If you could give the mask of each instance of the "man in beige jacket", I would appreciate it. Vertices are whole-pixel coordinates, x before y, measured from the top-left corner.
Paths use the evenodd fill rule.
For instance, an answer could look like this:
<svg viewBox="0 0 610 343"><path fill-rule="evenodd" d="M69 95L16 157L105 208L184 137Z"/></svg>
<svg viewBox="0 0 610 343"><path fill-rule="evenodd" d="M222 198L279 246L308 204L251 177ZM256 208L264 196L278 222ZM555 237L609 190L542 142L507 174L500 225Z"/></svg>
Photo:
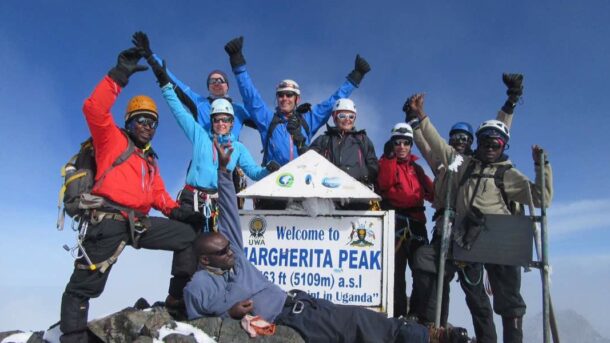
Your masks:
<svg viewBox="0 0 610 343"><path fill-rule="evenodd" d="M533 201L535 206L539 206L542 192L545 191L545 199L550 202L552 195L552 177L550 165L539 166L539 159L541 148L537 146L532 147L536 173L536 183L531 183L527 177L513 167L504 152L510 136L508 128L502 121L490 120L483 123L476 132L478 147L472 156L462 155L463 162L458 168L450 187L455 191L454 207L456 211L455 223L463 223L469 213L478 212L482 214L511 214L506 200L522 203ZM504 342L522 342L521 322L526 308L520 293L520 267L492 265L486 265L492 287L496 293L494 297L494 310L503 317L504 335ZM424 111L424 94L418 94L412 97L409 108L420 121L419 132L430 148L430 153L445 169L458 153L441 138ZM471 243L467 234L456 232L454 239L461 245L466 246ZM496 169L504 168L502 189L497 186L494 177ZM546 177L546 185L540 185L540 176L543 171Z"/></svg>
<svg viewBox="0 0 610 343"><path fill-rule="evenodd" d="M441 326L445 327L448 321L450 282L457 273L460 285L466 297L466 302L471 313L476 336L479 342L497 342L497 337L491 304L485 290L482 276L484 267L482 263L454 263L448 265L446 270L441 309ZM432 219L436 222L432 243L437 249L441 238L442 220L445 204L447 168L440 159L433 155L428 143L420 130L414 130L414 140L422 155L435 175L434 184L434 190L435 198L432 206L436 211ZM513 119L514 110L523 92L523 75L516 73L503 73L502 78L503 82L507 89L507 98L497 115L496 120L501 121L506 127L510 129ZM473 155L472 147L475 133L470 124L463 122L459 122L453 125L449 133L448 143L460 155ZM425 318L418 318L423 321L431 321L435 314L436 302L436 292L435 287L430 289L426 306ZM405 103L403 110L407 116L406 121L413 120L413 125L417 127L419 120L411 113L410 104L412 96ZM425 249L421 253L434 253L433 246Z"/></svg>

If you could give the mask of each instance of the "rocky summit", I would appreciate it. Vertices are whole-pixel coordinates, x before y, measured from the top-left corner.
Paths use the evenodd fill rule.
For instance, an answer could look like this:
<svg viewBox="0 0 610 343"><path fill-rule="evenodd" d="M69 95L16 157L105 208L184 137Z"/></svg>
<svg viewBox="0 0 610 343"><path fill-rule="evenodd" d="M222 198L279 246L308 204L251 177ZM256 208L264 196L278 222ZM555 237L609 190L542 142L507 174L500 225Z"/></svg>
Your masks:
<svg viewBox="0 0 610 343"><path fill-rule="evenodd" d="M277 326L275 334L271 336L261 336L251 339L241 326L240 321L231 319L222 319L217 317L203 318L190 321L176 321L167 311L164 306L154 306L143 309L139 309L135 307L128 307L118 312L102 318L93 320L88 323L89 342L132 342L136 343L161 342L181 343L242 342L291 343L303 343L304 341L298 333L289 327ZM59 342L59 329L57 323L46 331L32 332L10 331L0 333L0 343L30 343L47 342L52 343ZM143 303L142 298L137 304Z"/></svg>

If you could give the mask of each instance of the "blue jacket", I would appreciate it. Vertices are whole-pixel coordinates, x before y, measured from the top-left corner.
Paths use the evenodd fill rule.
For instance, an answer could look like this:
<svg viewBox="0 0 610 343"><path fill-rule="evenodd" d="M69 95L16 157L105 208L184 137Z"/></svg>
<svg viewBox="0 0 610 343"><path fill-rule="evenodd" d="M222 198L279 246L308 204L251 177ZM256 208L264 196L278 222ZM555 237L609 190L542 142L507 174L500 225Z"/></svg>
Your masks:
<svg viewBox="0 0 610 343"><path fill-rule="evenodd" d="M187 85L181 81L167 68L167 73L173 83L182 90L182 91L188 98L187 103L188 99L196 109L198 123L207 131L211 130L211 120L210 116L211 108L211 103L210 98L202 96L194 91ZM234 124L231 132L238 140L239 138L240 132L246 120L251 117L244 107L243 104L232 102L232 104L234 111ZM153 55L159 63L163 63L162 59L155 54ZM190 108L190 104L184 104L192 113L194 109Z"/></svg>
<svg viewBox="0 0 610 343"><path fill-rule="evenodd" d="M218 206L221 214L218 220L218 232L226 237L230 244L235 257L235 264L233 268L221 275L209 272L205 269L201 269L194 274L191 280L184 289L184 299L189 320L209 316L229 317L228 310L237 302L250 299L255 303L252 314L260 316L272 323L282 310L287 296L283 290L265 277L247 258L243 250L242 233L234 188L230 174L223 172L219 172Z"/></svg>
<svg viewBox="0 0 610 343"><path fill-rule="evenodd" d="M186 183L197 188L215 190L217 189L218 169L217 153L213 143L213 137L211 131L204 130L195 120L191 114L184 107L178 98L171 84L168 84L161 88L163 95L179 125L193 145L193 156L191 164L187 174ZM232 134L219 136L219 143L231 142L234 150L231 156L231 160L227 168L232 171L237 164L248 177L256 181L261 179L270 173L267 169L258 165L253 159L245 146L236 140Z"/></svg>
<svg viewBox="0 0 610 343"><path fill-rule="evenodd" d="M233 69L236 76L238 87L246 108L250 115L250 119L254 121L259 131L263 148L264 150L267 140L270 139L267 149L264 153L264 164L272 160L277 161L281 166L298 157L297 146L292 142L292 138L287 129L285 120L278 124L274 131L271 133L271 137L267 137L270 123L271 124L275 111L266 104L258 91L255 87L246 69L245 65ZM332 108L337 99L349 97L356 86L347 79L329 98L312 107L310 112L304 114L303 117L307 123L310 130L309 134L301 127L302 135L306 138L306 144L309 145L313 136L328 120L332 112Z"/></svg>

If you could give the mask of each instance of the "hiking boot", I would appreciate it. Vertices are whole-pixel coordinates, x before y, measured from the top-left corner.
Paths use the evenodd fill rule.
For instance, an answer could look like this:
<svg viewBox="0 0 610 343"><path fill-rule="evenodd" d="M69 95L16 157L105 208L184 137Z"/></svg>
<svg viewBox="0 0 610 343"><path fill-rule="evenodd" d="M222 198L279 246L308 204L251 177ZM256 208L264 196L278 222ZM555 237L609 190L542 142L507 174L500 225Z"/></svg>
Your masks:
<svg viewBox="0 0 610 343"><path fill-rule="evenodd" d="M187 320L187 315L186 310L185 303L183 299L177 299L170 295L168 295L165 301L165 307L168 313L177 321L183 321Z"/></svg>
<svg viewBox="0 0 610 343"><path fill-rule="evenodd" d="M429 329L430 343L472 343L473 341L468 335L467 330L463 328L459 327L450 327L446 328L442 327L436 327L430 326Z"/></svg>

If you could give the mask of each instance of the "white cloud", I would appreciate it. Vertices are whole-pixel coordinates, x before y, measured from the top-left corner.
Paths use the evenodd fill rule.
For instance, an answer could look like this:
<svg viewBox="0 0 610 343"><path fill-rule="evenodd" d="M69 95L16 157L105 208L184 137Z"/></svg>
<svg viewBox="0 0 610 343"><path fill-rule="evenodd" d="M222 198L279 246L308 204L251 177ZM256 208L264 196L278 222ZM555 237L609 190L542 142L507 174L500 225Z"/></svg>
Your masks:
<svg viewBox="0 0 610 343"><path fill-rule="evenodd" d="M547 211L548 215L549 232L554 236L562 236L584 231L592 231L610 228L610 216L607 215L610 213L610 199L584 199L571 202L558 203L552 204Z"/></svg>

